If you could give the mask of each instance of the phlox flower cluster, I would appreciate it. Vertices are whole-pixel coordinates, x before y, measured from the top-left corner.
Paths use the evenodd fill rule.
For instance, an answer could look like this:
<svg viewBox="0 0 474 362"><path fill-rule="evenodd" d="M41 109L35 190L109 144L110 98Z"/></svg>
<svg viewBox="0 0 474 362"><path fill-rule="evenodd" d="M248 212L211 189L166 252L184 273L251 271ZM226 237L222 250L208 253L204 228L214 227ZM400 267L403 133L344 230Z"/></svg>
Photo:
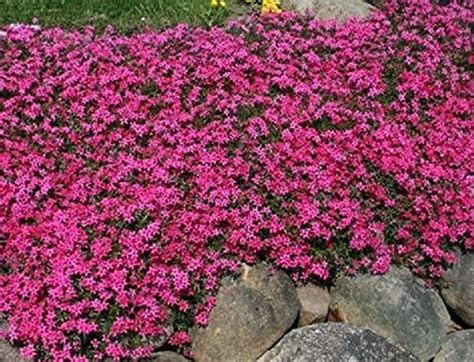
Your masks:
<svg viewBox="0 0 474 362"><path fill-rule="evenodd" d="M89 28L79 31L10 26L0 41L0 315L8 324L5 338L19 346L26 357L58 361L119 360L147 357L164 337L173 349L190 345L189 326L206 324L215 301L215 292L222 277L236 272L241 264L263 261L287 271L294 280L328 281L337 271L385 273L392 263L403 264L426 278L437 278L454 260L454 249L473 249L473 173L474 147L470 69L472 10L468 1L437 7L426 0L388 1L384 10L363 21L351 20L344 25L289 13L257 17L208 30L181 25L159 33L150 31L125 37L108 28L102 35Z"/></svg>

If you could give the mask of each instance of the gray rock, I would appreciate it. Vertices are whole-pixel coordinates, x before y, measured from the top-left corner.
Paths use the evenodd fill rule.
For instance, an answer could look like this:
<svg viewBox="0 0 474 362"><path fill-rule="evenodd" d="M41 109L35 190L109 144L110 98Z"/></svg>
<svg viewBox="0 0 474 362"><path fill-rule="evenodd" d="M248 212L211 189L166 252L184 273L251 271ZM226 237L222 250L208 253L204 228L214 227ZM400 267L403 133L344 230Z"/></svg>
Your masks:
<svg viewBox="0 0 474 362"><path fill-rule="evenodd" d="M307 11L313 11L316 5L317 1L318 0L281 0L281 6L284 10L295 11L302 13L304 13Z"/></svg>
<svg viewBox="0 0 474 362"><path fill-rule="evenodd" d="M252 7L247 4L243 2L237 1L228 1L227 6L228 16L226 21L227 23L241 19L245 19L246 18L255 12L255 11Z"/></svg>
<svg viewBox="0 0 474 362"><path fill-rule="evenodd" d="M465 330L450 334L446 339L441 348L441 349L435 357L433 362L471 362L474 358L474 329L470 330Z"/></svg>
<svg viewBox="0 0 474 362"><path fill-rule="evenodd" d="M297 318L299 305L295 286L286 274L278 272L270 276L266 266L251 267L245 266L242 274L238 280L234 281L227 279L223 284L218 292L216 305L210 314L209 323L206 328L197 328L192 332L193 344L192 348L197 361L254 361L273 345L292 325Z"/></svg>
<svg viewBox="0 0 474 362"><path fill-rule="evenodd" d="M0 338L0 362L24 362L28 360L24 358L20 356L20 354L18 349L13 347L9 342Z"/></svg>
<svg viewBox="0 0 474 362"><path fill-rule="evenodd" d="M18 350L12 346L7 342L3 340L0 340L0 362L23 362L27 361L27 360L21 357Z"/></svg>
<svg viewBox="0 0 474 362"><path fill-rule="evenodd" d="M472 327L474 327L474 253L464 254L465 255L458 254L458 263L450 270L442 277L449 287L442 289L441 293L444 300L448 306L463 322Z"/></svg>
<svg viewBox="0 0 474 362"><path fill-rule="evenodd" d="M298 326L301 327L315 323L325 322L329 311L330 295L328 291L320 287L310 284L296 288L300 305L300 311L298 323Z"/></svg>
<svg viewBox="0 0 474 362"><path fill-rule="evenodd" d="M387 0L366 0L366 2L378 8L383 8L383 7Z"/></svg>
<svg viewBox="0 0 474 362"><path fill-rule="evenodd" d="M10 343L5 340L0 338L0 362L22 362L27 361L26 359L22 358L20 354L18 349L14 348ZM0 332L5 333L7 330L7 325L3 322L0 321Z"/></svg>
<svg viewBox="0 0 474 362"><path fill-rule="evenodd" d="M444 339L450 324L450 316L440 296L432 289L427 288L421 280L413 276L409 270L393 266L388 273L380 276L362 275L352 278L344 276L338 279L335 286L331 291L331 312L338 315L344 321L363 327L369 328L378 334L392 340L424 361L431 359L435 355Z"/></svg>
<svg viewBox="0 0 474 362"><path fill-rule="evenodd" d="M363 18L368 17L375 8L373 6L362 0L282 0L281 3L283 9L297 11L301 13L308 11L313 12L315 17L323 20L330 19L335 19L342 22L352 17Z"/></svg>
<svg viewBox="0 0 474 362"><path fill-rule="evenodd" d="M151 362L186 362L190 361L181 355L175 352L169 351L162 351L160 352L154 353L151 357Z"/></svg>
<svg viewBox="0 0 474 362"><path fill-rule="evenodd" d="M353 362L410 361L419 361L416 357L387 339L374 333L370 330L343 323L334 323L333 322L308 326L293 330L282 338L278 344L260 358L257 362L285 362L289 361L296 362L333 362L348 361Z"/></svg>

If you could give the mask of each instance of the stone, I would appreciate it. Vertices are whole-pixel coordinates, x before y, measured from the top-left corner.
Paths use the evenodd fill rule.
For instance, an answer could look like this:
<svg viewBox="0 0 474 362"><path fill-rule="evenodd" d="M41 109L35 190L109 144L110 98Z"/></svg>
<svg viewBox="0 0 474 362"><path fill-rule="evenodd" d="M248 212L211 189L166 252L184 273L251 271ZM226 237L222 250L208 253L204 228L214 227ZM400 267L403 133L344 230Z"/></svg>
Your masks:
<svg viewBox="0 0 474 362"><path fill-rule="evenodd" d="M171 351L161 351L156 353L152 354L151 359L152 362L186 362L190 361L181 355L175 352Z"/></svg>
<svg viewBox="0 0 474 362"><path fill-rule="evenodd" d="M27 361L25 358L21 357L21 356L18 349L13 347L9 342L4 339L3 340L0 336L0 362L22 362ZM6 324L2 323L0 323L0 334L2 334L6 333L7 329L7 328Z"/></svg>
<svg viewBox="0 0 474 362"><path fill-rule="evenodd" d="M453 268L449 270L443 275L443 279L448 286L440 291L445 302L452 311L461 321L469 326L474 327L474 253L464 254L462 255L458 252L458 261Z"/></svg>
<svg viewBox="0 0 474 362"><path fill-rule="evenodd" d="M368 329L360 328L350 324L328 322L330 323L312 325L293 330L283 337L279 343L261 357L257 362L304 362L375 361L419 361L416 357L396 344Z"/></svg>
<svg viewBox="0 0 474 362"><path fill-rule="evenodd" d="M22 357L21 356L18 349L14 348L11 344L4 340L0 339L0 362L26 362L27 360Z"/></svg>
<svg viewBox="0 0 474 362"><path fill-rule="evenodd" d="M307 11L311 11L315 17L322 20L335 19L341 22L343 22L352 17L361 18L366 18L377 8L362 0L281 0L282 9L296 11L304 14Z"/></svg>
<svg viewBox="0 0 474 362"><path fill-rule="evenodd" d="M296 289L292 281L285 273L278 271L272 275L268 275L268 267L264 265L254 267L244 266L242 274L237 280L226 279L221 286L217 295L216 305L210 314L208 326L204 328L197 328L192 331L193 344L192 348L196 361L236 361L240 362L254 361L279 340L294 323L298 315L299 307Z"/></svg>
<svg viewBox="0 0 474 362"><path fill-rule="evenodd" d="M383 8L383 7L387 0L366 0L366 2L378 8Z"/></svg>
<svg viewBox="0 0 474 362"><path fill-rule="evenodd" d="M474 329L469 330L465 330L450 334L442 345L441 349L435 357L433 362L468 362L474 360Z"/></svg>
<svg viewBox="0 0 474 362"><path fill-rule="evenodd" d="M255 11L252 7L245 3L240 1L232 1L227 3L227 10L228 12L227 23L231 23L233 21L237 21L242 19L246 19L248 16L252 15Z"/></svg>
<svg viewBox="0 0 474 362"><path fill-rule="evenodd" d="M21 356L18 350L19 349L14 348L11 344L4 340L0 340L0 362L26 362L27 360L22 357Z"/></svg>
<svg viewBox="0 0 474 362"><path fill-rule="evenodd" d="M328 291L320 287L310 284L297 287L297 293L300 305L300 312L298 322L298 326L301 327L312 324L324 322L326 319L329 311L330 295Z"/></svg>
<svg viewBox="0 0 474 362"><path fill-rule="evenodd" d="M415 276L407 269L393 266L387 274L378 276L368 275L361 275L354 277L343 276L337 279L334 287L331 291L331 313L336 315L343 321L373 330L375 333L390 339L415 355L423 362L434 357L445 337L451 324L449 314L440 296L436 291L425 286L424 282Z"/></svg>
<svg viewBox="0 0 474 362"><path fill-rule="evenodd" d="M281 0L281 5L282 9L290 11L298 11L296 12L304 13L308 11L313 11L315 7L317 0Z"/></svg>

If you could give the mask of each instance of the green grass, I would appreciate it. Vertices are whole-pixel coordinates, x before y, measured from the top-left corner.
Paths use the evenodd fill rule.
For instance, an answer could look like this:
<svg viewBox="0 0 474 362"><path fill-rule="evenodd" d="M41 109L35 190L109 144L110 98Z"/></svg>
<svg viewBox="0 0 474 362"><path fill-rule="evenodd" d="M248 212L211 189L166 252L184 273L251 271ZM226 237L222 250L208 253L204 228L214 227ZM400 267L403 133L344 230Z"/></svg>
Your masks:
<svg viewBox="0 0 474 362"><path fill-rule="evenodd" d="M40 25L44 27L57 26L68 28L74 28L93 25L102 30L106 25L111 24L122 32L127 33L141 29L148 26L159 29L171 26L183 22L193 25L210 26L222 24L228 16L228 12L221 9L211 9L209 0L0 0L0 25L19 22L24 23L31 23L34 18L38 19Z"/></svg>

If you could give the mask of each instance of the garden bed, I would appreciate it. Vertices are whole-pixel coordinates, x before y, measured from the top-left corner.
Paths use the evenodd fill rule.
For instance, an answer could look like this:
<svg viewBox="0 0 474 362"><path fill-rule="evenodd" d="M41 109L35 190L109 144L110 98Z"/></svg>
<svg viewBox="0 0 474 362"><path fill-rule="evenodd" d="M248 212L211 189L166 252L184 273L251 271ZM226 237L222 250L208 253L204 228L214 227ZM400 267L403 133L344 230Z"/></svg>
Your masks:
<svg viewBox="0 0 474 362"><path fill-rule="evenodd" d="M242 263L267 262L285 271L296 281L310 281L329 284L336 273L386 272L391 264L403 264L425 279L435 281L454 260L454 251L473 248L472 161L474 157L472 130L471 34L472 10L467 5L433 6L427 0L392 2L365 21L350 21L342 25L287 13L257 17L208 30L180 25L162 32L145 32L126 37L109 28L100 33L89 27L82 30L44 29L23 25L9 26L0 44L0 312L9 325L7 336L28 357L85 360L89 358L137 358L149 355L166 338L167 346L186 352L190 341L187 331L194 324L205 326L221 277L233 274Z"/></svg>

